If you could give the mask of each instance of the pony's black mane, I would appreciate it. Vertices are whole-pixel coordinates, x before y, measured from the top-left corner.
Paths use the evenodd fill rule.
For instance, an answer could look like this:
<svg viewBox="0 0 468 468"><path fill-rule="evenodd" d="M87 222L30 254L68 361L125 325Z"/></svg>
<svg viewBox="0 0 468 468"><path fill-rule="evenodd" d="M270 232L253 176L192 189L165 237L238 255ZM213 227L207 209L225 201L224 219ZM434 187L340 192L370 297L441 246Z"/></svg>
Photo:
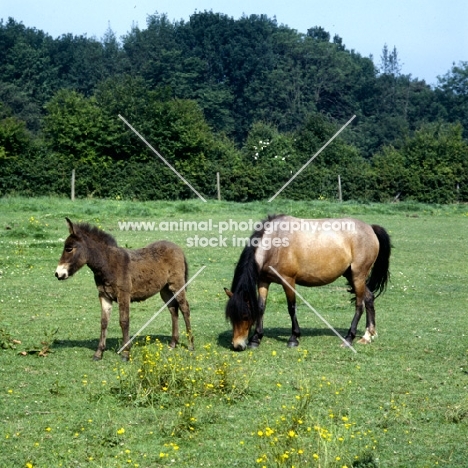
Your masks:
<svg viewBox="0 0 468 468"><path fill-rule="evenodd" d="M74 223L73 227L76 234L84 234L91 238L96 242L103 243L107 245L116 247L118 246L117 242L113 236L107 233L101 229L95 226L93 226L87 223Z"/></svg>
<svg viewBox="0 0 468 468"><path fill-rule="evenodd" d="M231 289L233 295L229 300L226 307L226 318L233 323L237 323L248 318L254 321L260 316L260 310L258 304L257 288L259 279L259 273L260 267L255 260L255 254L258 246L258 242L251 242L255 239L261 239L265 232L265 224L274 220L279 217L284 216L281 214L269 215L268 218L261 221L262 228L253 232L249 239L249 242L242 252L235 269Z"/></svg>

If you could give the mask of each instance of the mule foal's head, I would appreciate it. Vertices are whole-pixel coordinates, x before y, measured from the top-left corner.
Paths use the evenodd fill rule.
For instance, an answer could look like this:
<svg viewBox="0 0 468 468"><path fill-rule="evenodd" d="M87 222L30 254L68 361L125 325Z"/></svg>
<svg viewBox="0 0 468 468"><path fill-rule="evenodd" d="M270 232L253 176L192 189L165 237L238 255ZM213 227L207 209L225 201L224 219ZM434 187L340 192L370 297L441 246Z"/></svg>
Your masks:
<svg viewBox="0 0 468 468"><path fill-rule="evenodd" d="M55 275L58 280L65 280L77 272L80 268L86 264L85 247L82 243L82 239L77 234L73 224L67 217L66 219L69 229L69 235L65 241L64 248L62 254L55 272Z"/></svg>

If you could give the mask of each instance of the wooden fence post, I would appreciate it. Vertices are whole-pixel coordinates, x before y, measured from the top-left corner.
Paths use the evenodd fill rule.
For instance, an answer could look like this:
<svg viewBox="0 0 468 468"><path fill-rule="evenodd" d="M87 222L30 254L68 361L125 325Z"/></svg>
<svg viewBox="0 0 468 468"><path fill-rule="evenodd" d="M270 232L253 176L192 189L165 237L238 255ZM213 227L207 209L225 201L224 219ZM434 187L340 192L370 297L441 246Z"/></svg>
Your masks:
<svg viewBox="0 0 468 468"><path fill-rule="evenodd" d="M72 170L71 181L71 200L74 201L75 199L75 169Z"/></svg>

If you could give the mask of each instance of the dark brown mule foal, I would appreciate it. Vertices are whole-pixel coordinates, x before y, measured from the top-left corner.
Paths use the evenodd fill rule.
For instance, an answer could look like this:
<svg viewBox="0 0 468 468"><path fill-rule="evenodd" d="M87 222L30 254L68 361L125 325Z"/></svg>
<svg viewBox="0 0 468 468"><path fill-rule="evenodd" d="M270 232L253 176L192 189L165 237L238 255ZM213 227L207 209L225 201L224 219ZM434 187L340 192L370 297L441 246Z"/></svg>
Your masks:
<svg viewBox="0 0 468 468"><path fill-rule="evenodd" d="M121 328L123 335L123 346L129 342L129 312L130 302L145 300L159 292L163 301L167 303L172 319L172 338L170 346L175 347L179 340L178 309L182 311L186 326L189 349L193 349L193 338L191 330L189 305L186 299L184 286L187 282L188 270L187 263L182 249L172 242L160 241L139 249L127 249L119 247L112 236L97 228L84 223L74 224L66 217L70 234L65 241L64 249L56 270L55 275L59 280L64 280L71 276L86 264L93 271L102 311L101 322L101 333L98 347L94 355L94 360L100 360L106 347L107 329L113 302L118 302ZM122 360L128 360L130 344L122 352ZM175 298L173 294L181 290Z"/></svg>

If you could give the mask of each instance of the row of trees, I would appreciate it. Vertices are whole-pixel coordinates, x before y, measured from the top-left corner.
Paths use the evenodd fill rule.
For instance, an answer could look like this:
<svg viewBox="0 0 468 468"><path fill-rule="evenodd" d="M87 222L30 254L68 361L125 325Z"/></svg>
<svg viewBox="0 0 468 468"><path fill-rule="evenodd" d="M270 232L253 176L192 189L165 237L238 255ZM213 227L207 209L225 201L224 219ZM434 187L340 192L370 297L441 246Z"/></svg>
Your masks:
<svg viewBox="0 0 468 468"><path fill-rule="evenodd" d="M468 63L453 67L434 89L423 81L401 74L396 50L383 49L380 67L344 45L342 39L316 26L303 35L262 15L235 19L208 11L192 15L188 22L169 22L166 16L150 16L146 29L133 28L120 42L110 30L101 41L68 35L54 39L39 30L27 28L12 19L0 24L0 195L14 192L35 194L68 193L71 169L77 170L77 193L83 196L121 197L145 199L184 198L194 194L127 129L117 115L121 114L206 196L215 196L215 174L220 171L224 197L233 200L265 199L282 186L354 113L358 119L284 191L284 197L309 199L336 197L337 175L341 175L345 199L381 200L410 198L428 202L468 201Z"/></svg>

